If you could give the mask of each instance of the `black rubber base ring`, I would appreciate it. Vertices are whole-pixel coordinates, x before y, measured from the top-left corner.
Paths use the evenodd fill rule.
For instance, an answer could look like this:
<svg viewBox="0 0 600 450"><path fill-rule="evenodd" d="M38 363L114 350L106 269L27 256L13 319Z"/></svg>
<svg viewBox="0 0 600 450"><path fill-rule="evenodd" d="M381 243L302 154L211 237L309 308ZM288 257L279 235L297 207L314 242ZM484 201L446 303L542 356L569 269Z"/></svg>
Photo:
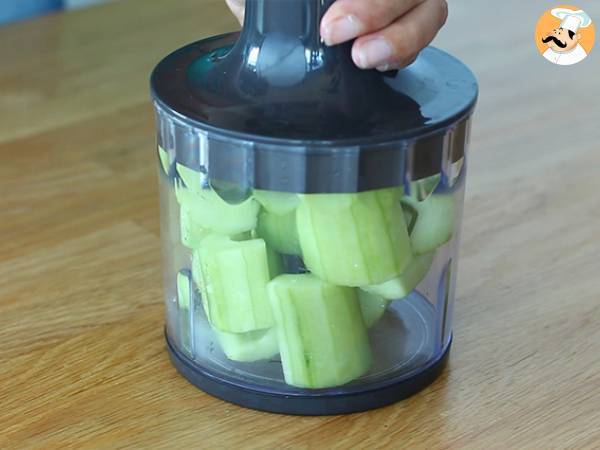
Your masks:
<svg viewBox="0 0 600 450"><path fill-rule="evenodd" d="M385 406L411 396L431 384L442 372L447 363L451 345L451 340L438 359L423 367L421 371L407 378L391 379L370 385L365 385L365 389L355 392L344 392L328 390L309 391L305 394L275 392L266 387L263 391L259 386L245 386L224 378L196 365L172 345L169 336L165 334L171 360L176 369L192 384L209 394L226 401L245 407L268 412L299 415L332 415L358 412Z"/></svg>

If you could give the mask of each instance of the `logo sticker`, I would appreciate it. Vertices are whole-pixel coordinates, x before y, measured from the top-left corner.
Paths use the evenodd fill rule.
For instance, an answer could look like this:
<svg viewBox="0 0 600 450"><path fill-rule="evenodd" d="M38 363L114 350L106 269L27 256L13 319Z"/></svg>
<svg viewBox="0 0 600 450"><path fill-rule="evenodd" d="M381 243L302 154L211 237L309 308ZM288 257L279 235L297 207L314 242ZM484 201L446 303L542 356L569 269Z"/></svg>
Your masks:
<svg viewBox="0 0 600 450"><path fill-rule="evenodd" d="M539 51L546 60L558 65L573 65L585 59L593 49L595 38L595 28L591 18L586 12L577 7L568 5L561 5L555 8L548 10L541 16L536 27L535 40Z"/></svg>

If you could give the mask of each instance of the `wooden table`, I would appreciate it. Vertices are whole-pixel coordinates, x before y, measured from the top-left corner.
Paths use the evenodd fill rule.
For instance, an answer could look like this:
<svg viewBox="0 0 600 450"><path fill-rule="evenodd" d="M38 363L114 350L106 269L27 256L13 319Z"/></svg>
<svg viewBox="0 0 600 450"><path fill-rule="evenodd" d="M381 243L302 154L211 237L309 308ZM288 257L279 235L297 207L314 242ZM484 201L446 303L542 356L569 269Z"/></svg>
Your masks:
<svg viewBox="0 0 600 450"><path fill-rule="evenodd" d="M129 0L71 13L61 14L0 29L0 442L0 448L112 448L265 448L274 447L327 448L598 448L600 444L600 200L600 48L578 67L554 67L535 53L532 28L542 8L537 2L506 1L494 8L489 2L451 1L451 19L435 43L464 59L481 79L481 98L474 126L455 318L455 340L449 369L431 387L404 402L369 413L331 417L287 417L246 410L204 395L179 376L169 363L162 334L163 316L153 121L148 94L148 73L161 56L184 43L236 27L220 0ZM599 3L581 1L579 5L600 22Z"/></svg>

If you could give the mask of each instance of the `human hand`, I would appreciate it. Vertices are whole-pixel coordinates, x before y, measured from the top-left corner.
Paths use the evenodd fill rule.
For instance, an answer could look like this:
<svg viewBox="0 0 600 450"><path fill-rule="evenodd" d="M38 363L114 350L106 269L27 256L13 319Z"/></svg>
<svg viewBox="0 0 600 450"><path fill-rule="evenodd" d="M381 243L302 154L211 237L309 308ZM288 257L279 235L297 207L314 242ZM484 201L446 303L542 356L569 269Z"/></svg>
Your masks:
<svg viewBox="0 0 600 450"><path fill-rule="evenodd" d="M324 15L321 24L321 35L326 45L334 45L355 39L352 50L352 57L357 66L364 69L373 68L384 71L403 67L413 62L420 51L430 43L445 22L448 12L446 0L337 0ZM244 0L225 0L239 21L243 22Z"/></svg>

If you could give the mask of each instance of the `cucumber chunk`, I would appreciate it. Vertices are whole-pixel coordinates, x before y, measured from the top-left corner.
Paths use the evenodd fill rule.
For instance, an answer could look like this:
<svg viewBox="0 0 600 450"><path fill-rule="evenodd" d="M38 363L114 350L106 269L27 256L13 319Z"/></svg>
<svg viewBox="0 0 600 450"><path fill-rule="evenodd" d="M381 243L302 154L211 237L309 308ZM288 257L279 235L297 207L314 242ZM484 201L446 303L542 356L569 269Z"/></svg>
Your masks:
<svg viewBox="0 0 600 450"><path fill-rule="evenodd" d="M254 196L267 212L279 215L285 215L294 211L300 202L300 199L298 195L294 193L261 190L255 189L254 192Z"/></svg>
<svg viewBox="0 0 600 450"><path fill-rule="evenodd" d="M203 304L209 322L220 331L239 333L270 328L274 325L273 317L270 309L266 286L270 279L266 245L262 238L243 241L233 241L226 237L217 235L210 235L203 239L200 246L193 254L193 276L202 291Z"/></svg>
<svg viewBox="0 0 600 450"><path fill-rule="evenodd" d="M365 291L358 288L357 293L364 322L368 329L370 328L378 322L383 316L387 308L391 301L383 298L383 297Z"/></svg>
<svg viewBox="0 0 600 450"><path fill-rule="evenodd" d="M209 230L205 229L194 220L194 216L190 212L188 205L180 205L180 235L182 244L190 249L198 248L202 239L209 233Z"/></svg>
<svg viewBox="0 0 600 450"><path fill-rule="evenodd" d="M394 188L350 194L310 194L301 196L301 202L297 210L297 226L303 258L307 268L321 278L334 284L348 286L360 286L380 283L402 273L412 257L411 245L402 209L399 203L402 192L401 188Z"/></svg>
<svg viewBox="0 0 600 450"><path fill-rule="evenodd" d="M300 255L301 253L296 224L296 215L294 211L283 215L280 215L263 211L258 216L257 232L259 236L263 238L269 246L280 253L292 255Z"/></svg>
<svg viewBox="0 0 600 450"><path fill-rule="evenodd" d="M277 326L278 340L285 381L290 385L307 388L322 388L342 385L361 376L369 369L372 359L368 336L355 289L333 285L322 280L311 274L301 274L297 275L285 274L273 279L268 286L269 298Z"/></svg>
<svg viewBox="0 0 600 450"><path fill-rule="evenodd" d="M426 275L431 267L433 259L433 252L414 257L409 265L401 275L380 284L361 287L365 291L380 296L385 299L390 300L403 298L410 294Z"/></svg>
<svg viewBox="0 0 600 450"><path fill-rule="evenodd" d="M210 189L191 189L183 186L179 179L175 185L176 196L179 203L187 209L190 220L194 222L197 226L215 233L226 235L233 235L251 230L256 227L257 220L257 216L260 206L252 197L242 203L234 205L229 204L220 198L215 192Z"/></svg>
<svg viewBox="0 0 600 450"><path fill-rule="evenodd" d="M401 201L406 209L412 208L416 213L416 218L410 234L413 252L417 255L425 254L434 250L447 242L452 238L454 230L455 202L452 194L433 194L422 201L418 201L411 197L404 197Z"/></svg>
<svg viewBox="0 0 600 450"><path fill-rule="evenodd" d="M277 333L274 327L269 329L253 331L245 333L230 333L222 332L216 329L213 330L222 349L225 354L230 360L242 362L251 362L268 359L276 356L279 352L277 337Z"/></svg>

